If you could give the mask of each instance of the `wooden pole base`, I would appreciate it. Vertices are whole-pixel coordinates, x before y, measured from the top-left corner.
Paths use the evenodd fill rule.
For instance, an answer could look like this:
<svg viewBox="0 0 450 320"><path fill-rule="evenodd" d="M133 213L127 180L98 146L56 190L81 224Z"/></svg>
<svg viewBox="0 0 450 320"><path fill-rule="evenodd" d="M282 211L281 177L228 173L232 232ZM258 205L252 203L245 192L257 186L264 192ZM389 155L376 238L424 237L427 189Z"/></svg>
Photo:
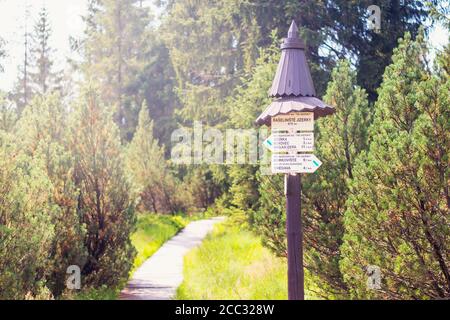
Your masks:
<svg viewBox="0 0 450 320"><path fill-rule="evenodd" d="M286 208L287 215L286 220L287 237L288 277L288 300L304 300L304 282L303 259L303 235L301 219L301 179L300 174L291 175L290 173L285 176Z"/></svg>

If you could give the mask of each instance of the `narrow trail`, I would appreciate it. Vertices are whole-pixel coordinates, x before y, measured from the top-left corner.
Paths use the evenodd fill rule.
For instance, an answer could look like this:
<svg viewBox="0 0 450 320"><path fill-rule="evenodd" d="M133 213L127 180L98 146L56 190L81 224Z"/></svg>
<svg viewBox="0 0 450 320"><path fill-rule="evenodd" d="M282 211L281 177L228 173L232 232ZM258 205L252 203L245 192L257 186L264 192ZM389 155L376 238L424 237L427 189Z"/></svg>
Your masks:
<svg viewBox="0 0 450 320"><path fill-rule="evenodd" d="M179 233L168 241L154 254L141 265L135 272L125 288L120 294L119 299L124 300L168 300L175 298L176 290L183 280L183 259L186 253L193 248L199 245L209 232L212 231L214 224L223 221L223 216L209 219L196 221L189 224Z"/></svg>

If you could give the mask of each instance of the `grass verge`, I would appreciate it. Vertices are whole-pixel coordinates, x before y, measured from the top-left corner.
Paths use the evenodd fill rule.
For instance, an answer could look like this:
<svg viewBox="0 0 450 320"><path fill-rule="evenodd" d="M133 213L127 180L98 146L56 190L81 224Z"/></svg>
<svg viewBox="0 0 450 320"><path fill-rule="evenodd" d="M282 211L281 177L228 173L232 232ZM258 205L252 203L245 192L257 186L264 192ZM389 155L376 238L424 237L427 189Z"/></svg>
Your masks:
<svg viewBox="0 0 450 320"><path fill-rule="evenodd" d="M188 217L176 215L166 215L144 214L138 217L137 228L136 232L131 237L132 242L137 251L137 255L134 261L134 269L138 267L147 259L157 251L164 243L175 235L179 231L186 226L189 221Z"/></svg>
<svg viewBox="0 0 450 320"><path fill-rule="evenodd" d="M136 249L137 253L131 274L147 259L155 253L165 242L171 238L183 228L187 225L191 218L185 216L175 215L139 214L138 218L136 231L132 234L131 239L132 243ZM110 288L106 286L99 288L90 288L75 295L72 299L81 300L113 300L117 299L122 286L115 288Z"/></svg>
<svg viewBox="0 0 450 320"><path fill-rule="evenodd" d="M268 249L263 247L259 238L247 230L242 230L226 222L215 226L214 230L205 240L200 247L192 250L184 259L184 281L177 291L177 299L200 299L204 300L217 299L287 299L287 281L286 260L275 257Z"/></svg>

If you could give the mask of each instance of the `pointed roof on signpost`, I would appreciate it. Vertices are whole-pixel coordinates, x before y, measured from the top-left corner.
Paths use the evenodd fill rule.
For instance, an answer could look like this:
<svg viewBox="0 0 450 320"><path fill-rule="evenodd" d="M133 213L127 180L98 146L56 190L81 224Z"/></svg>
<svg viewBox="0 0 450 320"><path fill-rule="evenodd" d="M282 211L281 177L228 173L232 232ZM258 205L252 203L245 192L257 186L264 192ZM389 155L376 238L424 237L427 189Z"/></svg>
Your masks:
<svg viewBox="0 0 450 320"><path fill-rule="evenodd" d="M294 20L292 22L287 36L281 46L282 54L269 94L272 97L295 96L315 96L316 94L308 65L306 60L305 51L305 46L303 42L298 36L298 28Z"/></svg>
<svg viewBox="0 0 450 320"><path fill-rule="evenodd" d="M257 124L263 124L270 125L270 118L281 113L287 113L294 111L314 112L316 118L334 113L334 108L326 104L317 98L313 82L306 58L305 51L305 45L299 37L298 27L293 20L289 29L287 38L285 38L281 46L282 53L272 85L269 91L269 97L277 98L256 120Z"/></svg>

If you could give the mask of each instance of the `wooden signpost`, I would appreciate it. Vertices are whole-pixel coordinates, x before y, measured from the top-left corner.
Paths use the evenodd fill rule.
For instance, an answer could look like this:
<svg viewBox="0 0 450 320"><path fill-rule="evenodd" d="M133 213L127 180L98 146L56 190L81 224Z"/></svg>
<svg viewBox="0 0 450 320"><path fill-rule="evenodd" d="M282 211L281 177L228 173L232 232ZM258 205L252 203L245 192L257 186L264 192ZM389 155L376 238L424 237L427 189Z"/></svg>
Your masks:
<svg viewBox="0 0 450 320"><path fill-rule="evenodd" d="M326 104L316 97L304 50L305 46L298 36L298 28L293 20L287 37L281 46L282 54L272 86L268 94L275 99L257 119L256 123L262 125L270 125L272 134L263 144L267 148L272 151L272 174L285 173L286 217L288 271L288 300L304 300L303 242L303 235L301 213L301 173L314 173L323 163L313 154L314 148L314 119L334 113L334 108Z"/></svg>
<svg viewBox="0 0 450 320"><path fill-rule="evenodd" d="M289 299L304 300L303 240L303 233L301 219L301 203L300 199L301 193L301 178L300 173L313 173L321 166L322 162L313 154L303 152L314 152L314 112L294 112L286 114L278 115L271 118L271 126L272 134L266 141L265 146L269 146L272 153L271 169L274 174L281 173L285 173L285 188L287 221L288 255L288 277Z"/></svg>

